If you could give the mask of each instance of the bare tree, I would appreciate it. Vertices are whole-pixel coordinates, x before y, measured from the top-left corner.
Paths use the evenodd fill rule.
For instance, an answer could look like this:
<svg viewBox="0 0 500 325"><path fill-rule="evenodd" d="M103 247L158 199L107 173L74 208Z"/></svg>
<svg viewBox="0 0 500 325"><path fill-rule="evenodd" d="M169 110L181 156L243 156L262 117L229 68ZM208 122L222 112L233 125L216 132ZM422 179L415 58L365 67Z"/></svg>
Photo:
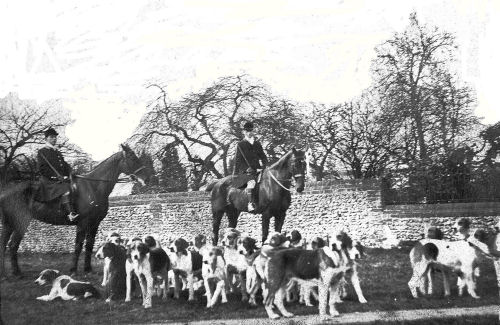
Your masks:
<svg viewBox="0 0 500 325"><path fill-rule="evenodd" d="M452 64L455 60L453 55L456 48L454 36L450 33L420 24L414 12L410 16L410 26L402 33L396 33L392 38L376 48L377 58L373 63L373 69L375 80L375 84L385 102L382 106L386 120L393 124L397 124L401 130L399 136L403 138L406 145L405 159L409 161L416 160L426 161L431 153L436 152L436 144L434 140L438 139L446 145L472 121L470 111L470 107L473 102L469 89L456 87L456 77L451 77ZM455 117L453 135L449 132L450 124L447 120L452 110ZM438 137L435 132L441 132Z"/></svg>
<svg viewBox="0 0 500 325"><path fill-rule="evenodd" d="M271 161L279 157L293 146L301 147L305 142L302 119L298 113L298 104L290 100L273 96L267 86L260 81L245 75L222 77L205 89L185 95L180 101L174 102L169 100L166 86L152 83L149 88L158 89L159 95L151 103L136 132L135 141L142 143L150 150L154 150L158 158L163 155L163 151L173 143L179 148L179 157L189 163L185 166L190 179L190 187L196 191L209 177L221 178L232 173L232 161L236 144L243 136L241 128L244 121L251 120L256 122L256 131Z"/></svg>
<svg viewBox="0 0 500 325"><path fill-rule="evenodd" d="M36 145L44 143L44 132L48 127L63 128L71 122L70 118L62 109L59 101L50 101L39 105L33 101L23 100L19 99L16 94L11 93L4 98L0 98L0 183L7 182L9 170L17 163L24 159L23 164L34 165L27 159L35 149ZM65 146L68 141L64 141L61 145Z"/></svg>
<svg viewBox="0 0 500 325"><path fill-rule="evenodd" d="M317 180L322 180L325 176L326 168L329 162L331 162L333 158L333 151L341 139L339 132L340 126L342 119L340 112L342 105L327 106L322 104L311 103L311 114L312 118L308 119L307 130L307 135L308 143L311 149L311 160L309 164L312 169Z"/></svg>
<svg viewBox="0 0 500 325"><path fill-rule="evenodd" d="M213 84L207 88L195 93L188 94L178 102L174 103L169 100L165 86L157 84L152 84L148 87L159 90L159 96L153 100L148 111L141 121L136 138L151 146L156 146L160 143L166 143L174 142L179 146L186 159L191 165L190 171L194 178L194 188L200 186L205 176L211 174L218 178L230 173L229 167L230 151L231 145L241 137L240 125L245 120L251 118L258 112L262 112L267 105L270 97L268 90L261 82L253 80L244 74L240 76L220 78ZM163 150L161 145L158 151Z"/></svg>

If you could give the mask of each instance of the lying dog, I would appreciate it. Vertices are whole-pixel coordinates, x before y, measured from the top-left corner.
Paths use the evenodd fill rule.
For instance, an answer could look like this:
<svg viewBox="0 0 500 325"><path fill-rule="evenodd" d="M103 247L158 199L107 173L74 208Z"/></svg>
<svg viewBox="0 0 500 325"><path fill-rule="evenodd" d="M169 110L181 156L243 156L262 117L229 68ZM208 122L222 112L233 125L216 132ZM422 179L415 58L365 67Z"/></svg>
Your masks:
<svg viewBox="0 0 500 325"><path fill-rule="evenodd" d="M119 245L116 245L110 241L101 246L95 256L97 256L108 260L108 279L106 283L106 289L107 297L106 302L109 302L125 296L126 288L126 263L127 257L125 248Z"/></svg>
<svg viewBox="0 0 500 325"><path fill-rule="evenodd" d="M104 259L103 274L103 279L101 285L101 286L106 287L108 281L109 273L109 269L110 259L108 258L103 257L99 250L98 250L96 254L96 257L100 259ZM105 243L110 242L116 245L120 245L124 242L123 241L119 233L115 232L111 232L107 237Z"/></svg>
<svg viewBox="0 0 500 325"><path fill-rule="evenodd" d="M38 300L47 301L51 301L59 297L64 300L76 300L89 297L100 298L100 293L88 282L77 281L66 275L60 275L59 270L47 269L40 273L39 277L34 282L40 285L50 284L52 287L50 293L46 295L35 298Z"/></svg>
<svg viewBox="0 0 500 325"><path fill-rule="evenodd" d="M408 284L411 292L414 298L418 297L417 288L425 295L425 278L427 274L432 268L439 269L443 274L443 280L445 296L450 296L450 291L449 276L450 272L454 272L458 274L460 278L459 285L459 295L461 295L465 286L472 297L477 298L480 297L476 294L475 269L479 256L483 255L490 256L493 249L493 242L489 240L483 230L476 230L467 240L453 241L449 241L430 239L424 239L418 242L412 249L410 253L410 260L413 270L413 274ZM429 282L427 293L432 295L432 281Z"/></svg>
<svg viewBox="0 0 500 325"><path fill-rule="evenodd" d="M163 293L162 297L165 301L167 298L167 290L168 274L170 267L170 261L168 256L164 250L160 248L150 248L146 243L136 240L131 243L129 248L129 252L134 271L139 280L143 299L143 306L146 308L152 308L152 300L154 281L157 276L162 283ZM127 298L129 298L129 291L127 288Z"/></svg>
<svg viewBox="0 0 500 325"><path fill-rule="evenodd" d="M275 251L270 253L265 266L264 281L268 291L265 300L265 308L269 318L274 319L279 318L278 314L274 313L272 308L273 303L285 317L291 317L294 315L287 311L283 303L285 289L290 280L310 280L317 279L319 292L319 315L326 318L326 307L329 303L331 317L339 314L335 307L335 302L337 299L339 281L345 272L349 267L344 267L340 265L340 255L327 247L322 248L314 250L306 250L294 248ZM330 293L330 301L327 300Z"/></svg>
<svg viewBox="0 0 500 325"><path fill-rule="evenodd" d="M227 299L225 285L227 281L226 276L226 266L223 255L222 249L218 247L214 247L209 249L207 248L203 256L202 275L206 292L207 302L207 308L213 307L217 302L220 296L222 296L222 303L227 303ZM212 295L211 284L215 283L215 289Z"/></svg>
<svg viewBox="0 0 500 325"><path fill-rule="evenodd" d="M186 278L189 292L188 301L194 301L194 281L195 273L200 273L202 266L202 256L197 252L188 250L189 244L187 241L182 238L177 238L174 242L172 246L170 246L170 256L174 278L174 298L179 300L179 296L181 284L181 278Z"/></svg>

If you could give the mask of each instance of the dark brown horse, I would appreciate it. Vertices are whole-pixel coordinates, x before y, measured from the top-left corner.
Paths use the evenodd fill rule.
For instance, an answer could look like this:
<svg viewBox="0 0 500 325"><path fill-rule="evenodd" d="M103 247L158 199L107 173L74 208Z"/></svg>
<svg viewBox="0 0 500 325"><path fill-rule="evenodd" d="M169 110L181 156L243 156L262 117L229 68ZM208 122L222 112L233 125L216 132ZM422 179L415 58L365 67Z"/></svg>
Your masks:
<svg viewBox="0 0 500 325"><path fill-rule="evenodd" d="M257 189L257 207L254 213L262 214L262 241L264 242L268 236L270 219L275 216L275 231L280 232L284 223L287 209L289 208L291 201L291 183L294 178L296 185L296 191L300 193L304 190L304 184L306 165L304 151L293 149L286 154L276 162L262 172L261 181ZM213 239L214 245L217 245L220 225L224 213L228 215L229 227L236 228L240 213L247 210L248 201L247 196L244 190L234 188L230 184L232 175L212 183L207 187L206 191L211 191L211 203L213 218Z"/></svg>
<svg viewBox="0 0 500 325"><path fill-rule="evenodd" d="M4 261L6 246L10 239L9 247L11 259L12 272L15 276L20 274L17 257L18 248L32 218L54 225L76 225L76 233L74 259L70 272L76 272L79 258L85 240L85 253L84 272L91 272L91 257L97 231L100 223L107 214L109 205L108 198L118 180L119 175L123 173L144 184L148 177L148 171L142 167L138 158L128 146L122 144L122 150L114 154L96 166L94 170L83 176L76 176L74 182L76 189L74 196L74 205L80 215L71 223L57 200L46 203L34 201L35 190L33 184L29 182L18 183L13 185L7 185L0 193L0 216L2 220L2 231L0 241L0 277L5 274Z"/></svg>

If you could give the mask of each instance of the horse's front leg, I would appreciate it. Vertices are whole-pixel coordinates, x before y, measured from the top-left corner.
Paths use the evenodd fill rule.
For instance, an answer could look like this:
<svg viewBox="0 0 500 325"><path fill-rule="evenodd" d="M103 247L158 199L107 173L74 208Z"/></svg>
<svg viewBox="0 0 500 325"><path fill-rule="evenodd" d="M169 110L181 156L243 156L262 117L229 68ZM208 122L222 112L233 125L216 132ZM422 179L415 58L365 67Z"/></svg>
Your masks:
<svg viewBox="0 0 500 325"><path fill-rule="evenodd" d="M216 211L218 212L213 212L212 220L213 234L213 244L215 247L218 243L218 241L220 226L221 222L224 212L222 211Z"/></svg>
<svg viewBox="0 0 500 325"><path fill-rule="evenodd" d="M85 238L85 229L82 227L78 225L77 228L76 236L75 241L75 248L73 260L73 265L68 272L72 273L76 273L77 271L79 257L83 247L83 242Z"/></svg>
<svg viewBox="0 0 500 325"><path fill-rule="evenodd" d="M85 251L84 272L91 272L92 270L91 261L92 253L98 228L98 226L92 228L87 232L86 236Z"/></svg>
<svg viewBox="0 0 500 325"><path fill-rule="evenodd" d="M262 243L264 243L268 236L269 232L269 227L271 215L269 211L267 209L262 215Z"/></svg>
<svg viewBox="0 0 500 325"><path fill-rule="evenodd" d="M279 213L275 213L275 231L279 233L281 233L285 220L286 212L284 212L280 211Z"/></svg>
<svg viewBox="0 0 500 325"><path fill-rule="evenodd" d="M13 230L10 226L3 222L0 240L0 280L5 277L5 254L8 242L13 232Z"/></svg>
<svg viewBox="0 0 500 325"><path fill-rule="evenodd" d="M18 250L24 234L21 233L15 230L12 235L11 238L10 242L9 247L11 258L11 262L12 274L15 276L21 276L21 272L18 263Z"/></svg>

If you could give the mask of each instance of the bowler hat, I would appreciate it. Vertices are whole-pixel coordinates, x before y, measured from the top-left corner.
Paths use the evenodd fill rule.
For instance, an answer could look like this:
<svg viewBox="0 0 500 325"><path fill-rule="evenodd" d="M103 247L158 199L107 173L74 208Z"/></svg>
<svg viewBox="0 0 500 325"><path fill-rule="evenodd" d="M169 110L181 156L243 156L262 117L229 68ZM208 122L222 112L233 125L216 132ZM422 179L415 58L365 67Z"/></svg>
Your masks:
<svg viewBox="0 0 500 325"><path fill-rule="evenodd" d="M56 136L58 135L57 131L53 128L51 127L47 129L44 133L45 137L52 136L50 135Z"/></svg>

